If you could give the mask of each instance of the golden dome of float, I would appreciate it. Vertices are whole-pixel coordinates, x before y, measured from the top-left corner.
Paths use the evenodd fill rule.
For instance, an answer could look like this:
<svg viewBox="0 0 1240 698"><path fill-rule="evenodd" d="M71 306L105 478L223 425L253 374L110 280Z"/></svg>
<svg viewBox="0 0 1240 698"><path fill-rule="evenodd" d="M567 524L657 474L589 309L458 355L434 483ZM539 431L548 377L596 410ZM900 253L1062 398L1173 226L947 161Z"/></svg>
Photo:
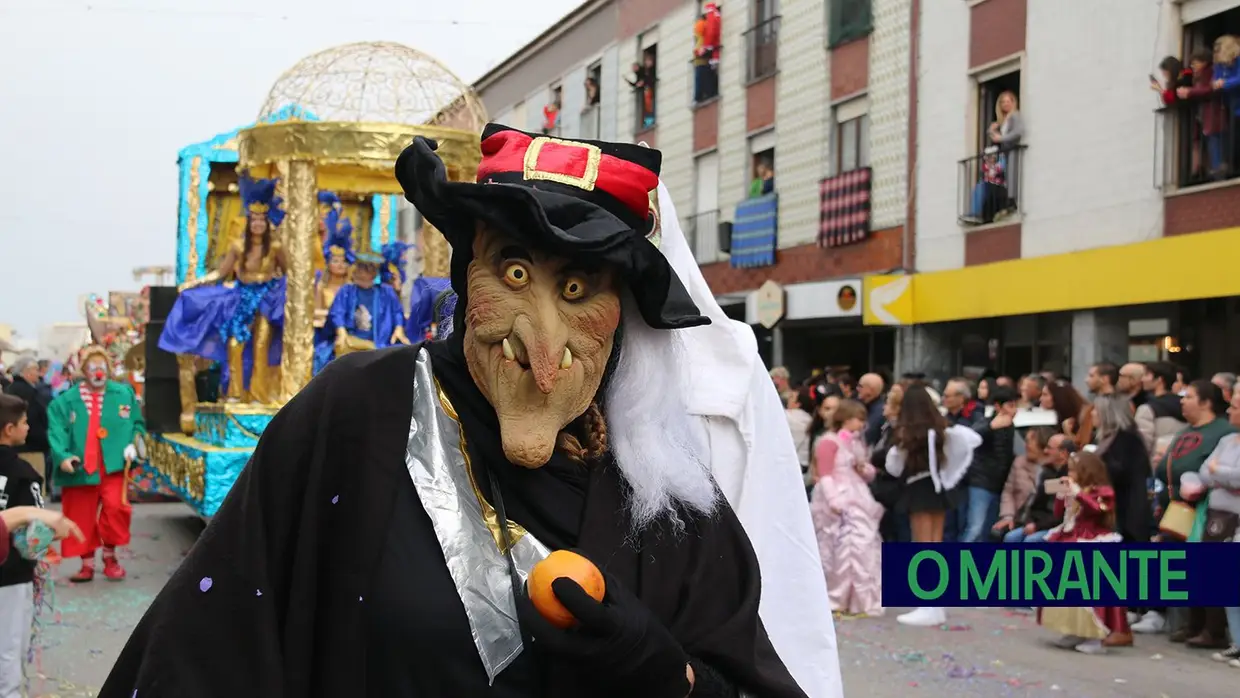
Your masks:
<svg viewBox="0 0 1240 698"><path fill-rule="evenodd" d="M237 133L238 168L256 177L277 177L277 194L283 198L287 215L279 230L286 259L286 286L279 402L287 401L310 380L313 365L314 251L323 244L319 231L318 191L327 191L370 207L371 233L362 241L376 251L390 240L397 221L401 189L394 175L395 160L417 135L435 139L450 180L473 181L480 159L479 136L488 116L473 90L439 62L415 49L392 42L346 44L303 58L275 82L260 112L257 124ZM424 274L446 277L450 250L440 233L425 223L419 232Z"/></svg>
<svg viewBox="0 0 1240 698"><path fill-rule="evenodd" d="M391 42L369 42L342 45L316 53L301 60L281 76L272 87L259 115L259 121L267 120L289 105L296 105L319 120L330 121L433 125L480 132L487 121L486 111L471 87L436 59L414 48Z"/></svg>

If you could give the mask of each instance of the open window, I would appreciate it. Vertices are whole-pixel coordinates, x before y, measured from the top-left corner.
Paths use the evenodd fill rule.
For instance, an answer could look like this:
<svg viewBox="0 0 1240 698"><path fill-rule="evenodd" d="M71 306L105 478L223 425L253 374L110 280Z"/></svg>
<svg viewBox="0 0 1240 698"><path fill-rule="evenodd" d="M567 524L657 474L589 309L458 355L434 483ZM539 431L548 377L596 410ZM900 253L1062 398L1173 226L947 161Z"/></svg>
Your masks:
<svg viewBox="0 0 1240 698"><path fill-rule="evenodd" d="M550 91L550 99L543 109L542 134L550 136L559 136L561 123L560 112L563 100L563 89L562 85L553 85Z"/></svg>
<svg viewBox="0 0 1240 698"><path fill-rule="evenodd" d="M770 130L750 138L750 184L748 195L751 199L775 193L776 158L775 137L775 130Z"/></svg>
<svg viewBox="0 0 1240 698"><path fill-rule="evenodd" d="M601 63L595 63L588 68L585 83L585 98L584 102L587 108L599 105L600 101L601 72L602 73Z"/></svg>
<svg viewBox="0 0 1240 698"><path fill-rule="evenodd" d="M1240 134L1236 133L1233 107L1240 103L1240 85L1234 77L1240 65L1240 6L1185 24L1183 37L1184 55L1165 59L1160 67L1161 75L1154 75L1162 89L1163 108L1159 115L1163 122L1166 171L1164 175L1176 188L1240 178ZM1216 82L1224 79L1224 86L1219 90Z"/></svg>
<svg viewBox="0 0 1240 698"><path fill-rule="evenodd" d="M632 75L629 82L633 89L636 122L634 128L635 132L641 132L653 128L656 123L656 115L658 51L657 38L643 35L641 44L643 47L639 53L638 60L632 65Z"/></svg>
<svg viewBox="0 0 1240 698"><path fill-rule="evenodd" d="M958 199L958 219L967 226L999 222L1021 212L1020 187L1025 135L1024 122L1020 112L1021 74L1018 68L977 78L977 130L976 153L959 162Z"/></svg>
<svg viewBox="0 0 1240 698"><path fill-rule="evenodd" d="M580 118L580 137L589 140L594 140L600 138L601 120L600 94L601 74L601 64L595 63L588 68L583 86L584 93L583 106Z"/></svg>

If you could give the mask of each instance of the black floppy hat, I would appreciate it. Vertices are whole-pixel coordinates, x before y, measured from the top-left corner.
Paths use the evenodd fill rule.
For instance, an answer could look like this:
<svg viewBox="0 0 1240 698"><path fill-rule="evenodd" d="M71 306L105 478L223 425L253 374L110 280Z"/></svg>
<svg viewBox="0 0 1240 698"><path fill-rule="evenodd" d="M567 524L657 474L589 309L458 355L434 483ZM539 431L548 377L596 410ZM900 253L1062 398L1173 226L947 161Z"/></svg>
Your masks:
<svg viewBox="0 0 1240 698"><path fill-rule="evenodd" d="M630 290L645 322L654 329L677 329L709 324L664 256L647 237L654 223L649 203L650 192L657 189L661 152L637 145L545 137L490 123L481 136L482 157L476 182L450 182L435 141L419 136L397 159L395 173L408 201L445 236L452 248L451 271L453 289L464 299L466 271L471 260L475 221L482 220L519 242L561 257L605 263L615 269Z"/></svg>

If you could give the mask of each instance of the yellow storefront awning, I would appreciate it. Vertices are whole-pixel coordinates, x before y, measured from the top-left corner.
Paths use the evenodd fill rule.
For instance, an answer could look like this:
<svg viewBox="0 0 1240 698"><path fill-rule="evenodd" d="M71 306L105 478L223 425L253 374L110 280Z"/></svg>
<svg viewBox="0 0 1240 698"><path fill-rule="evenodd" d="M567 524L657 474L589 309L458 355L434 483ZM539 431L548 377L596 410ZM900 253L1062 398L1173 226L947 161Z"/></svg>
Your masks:
<svg viewBox="0 0 1240 698"><path fill-rule="evenodd" d="M1232 270L1240 261L1240 227L1164 238L1145 242L994 263L953 270L901 276L871 276L863 280L865 325L903 325L1018 315L1240 295L1240 269Z"/></svg>

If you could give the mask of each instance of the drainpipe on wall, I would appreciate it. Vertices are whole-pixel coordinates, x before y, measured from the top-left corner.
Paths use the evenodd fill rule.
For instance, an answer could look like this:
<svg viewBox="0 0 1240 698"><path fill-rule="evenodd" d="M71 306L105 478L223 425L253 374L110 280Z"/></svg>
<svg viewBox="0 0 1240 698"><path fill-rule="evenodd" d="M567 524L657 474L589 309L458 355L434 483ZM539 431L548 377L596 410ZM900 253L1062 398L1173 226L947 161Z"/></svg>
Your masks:
<svg viewBox="0 0 1240 698"><path fill-rule="evenodd" d="M908 88L907 166L906 181L907 198L905 222L902 231L901 266L904 273L912 274L915 268L916 196L918 142L917 135L919 68L920 0L911 0L909 11L910 17ZM897 338L895 344L895 374L914 369L918 360L913 326L897 328Z"/></svg>

